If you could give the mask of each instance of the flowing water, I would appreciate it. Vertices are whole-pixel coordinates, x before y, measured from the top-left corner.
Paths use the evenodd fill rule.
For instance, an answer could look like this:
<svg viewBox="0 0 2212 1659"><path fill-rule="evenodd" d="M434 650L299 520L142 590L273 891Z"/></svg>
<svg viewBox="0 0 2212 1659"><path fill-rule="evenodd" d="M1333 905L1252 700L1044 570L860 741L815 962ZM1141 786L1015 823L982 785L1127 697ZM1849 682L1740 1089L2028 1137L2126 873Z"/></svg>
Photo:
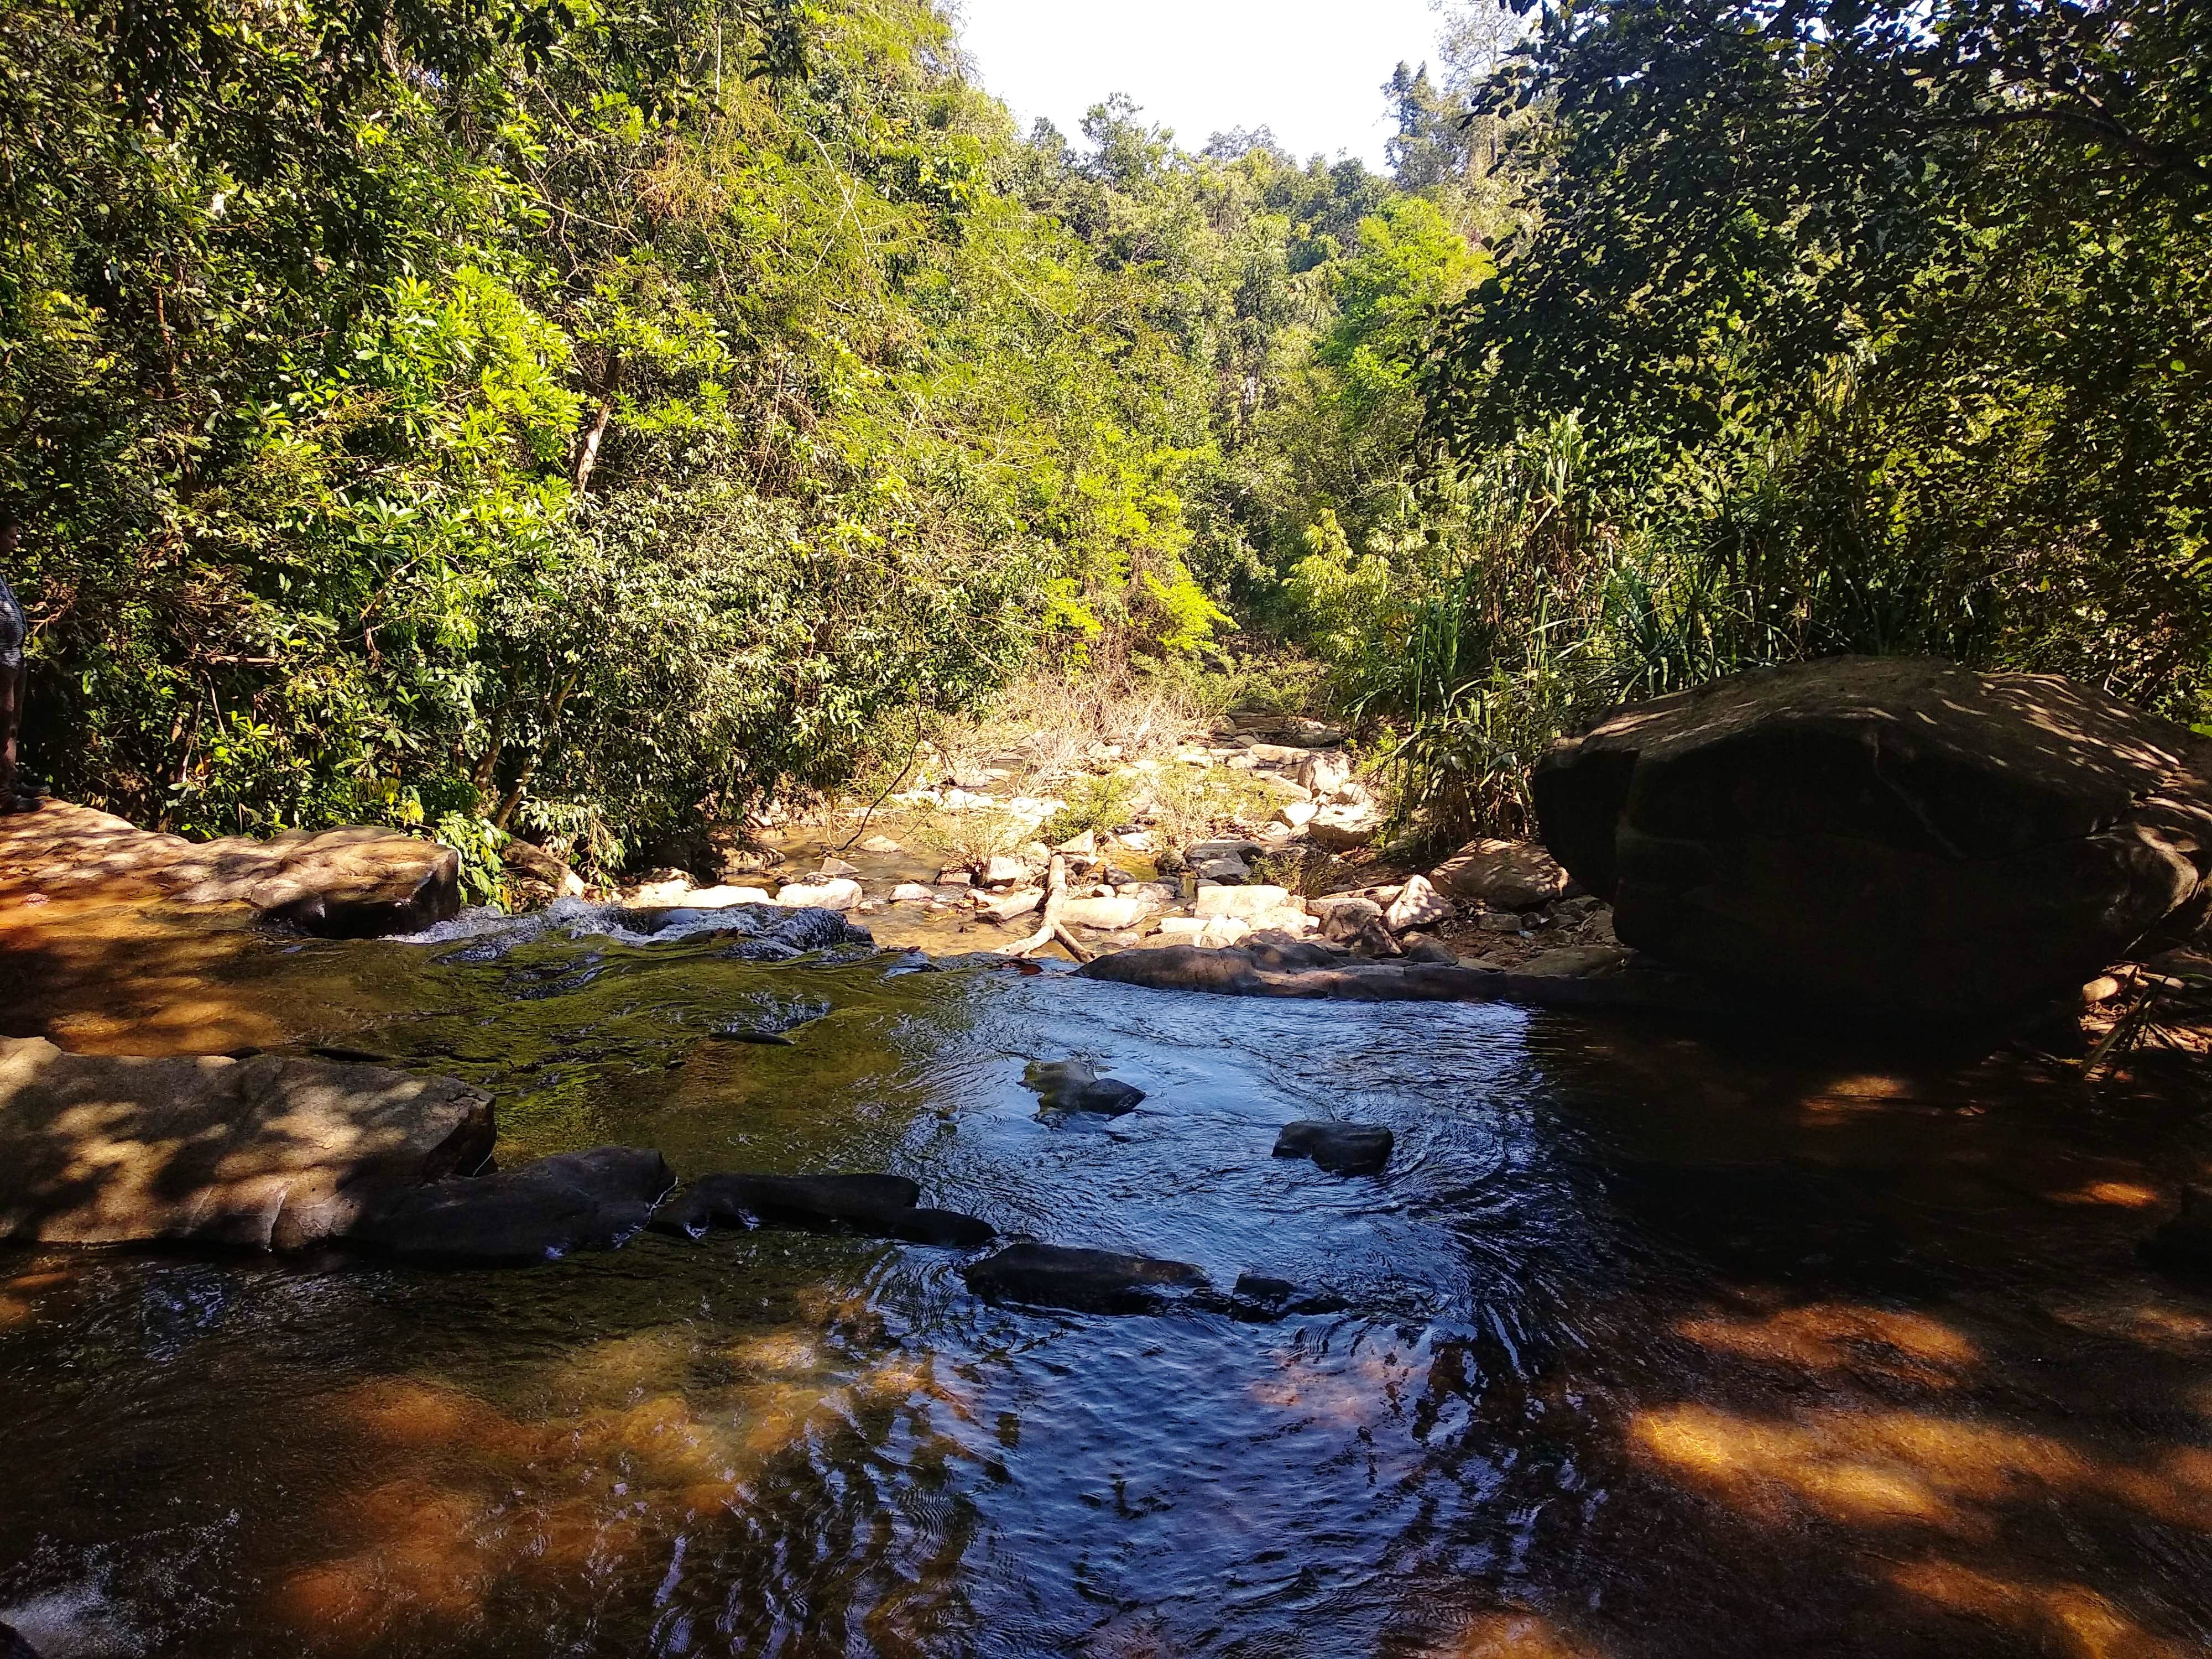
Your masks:
<svg viewBox="0 0 2212 1659"><path fill-rule="evenodd" d="M104 1027L89 1006L48 1022L123 1050L159 1030L170 1047L329 1043L483 1082L499 1097L503 1162L611 1141L659 1147L678 1171L893 1170L1006 1232L1196 1262L1220 1288L1253 1270L1341 1297L1343 1310L1259 1322L1199 1309L1124 1318L988 1306L968 1292L956 1252L781 1231L659 1237L530 1270L432 1273L360 1261L53 1251L0 1254L0 1610L51 1656L1041 1655L1156 1656L2185 1656L2212 1649L2212 1298L2149 1274L2131 1253L2179 1182L2212 1169L2203 1103L2149 1088L2092 1090L2044 1063L1875 1072L1734 1052L1690 1035L1487 1006L1328 1005L1207 998L862 952L747 962L715 932L647 940L553 929L538 935L350 945L231 938L197 1017L148 992ZM1318 1115L1389 1124L1398 1147L1382 1177L1342 1179L1268 1153L1281 1123ZM1041 1119L1024 1064L1072 1055L1148 1091L1115 1120ZM716 1026L791 1007L817 1014L782 1047L712 1041Z"/></svg>

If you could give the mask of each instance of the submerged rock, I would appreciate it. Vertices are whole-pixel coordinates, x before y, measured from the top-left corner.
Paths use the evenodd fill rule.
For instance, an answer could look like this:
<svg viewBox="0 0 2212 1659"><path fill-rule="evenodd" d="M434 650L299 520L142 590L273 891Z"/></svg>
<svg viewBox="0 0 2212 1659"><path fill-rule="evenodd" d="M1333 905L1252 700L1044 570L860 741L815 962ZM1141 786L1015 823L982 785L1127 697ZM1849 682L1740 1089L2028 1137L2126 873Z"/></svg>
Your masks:
<svg viewBox="0 0 2212 1659"><path fill-rule="evenodd" d="M1129 1112L1146 1097L1143 1091L1118 1079L1100 1076L1090 1063L1078 1059L1059 1061L1031 1062L1024 1068L1024 1083L1039 1094L1042 1105L1048 1109L1116 1115Z"/></svg>
<svg viewBox="0 0 2212 1659"><path fill-rule="evenodd" d="M1277 1158L1309 1158L1322 1169L1336 1174L1361 1175L1378 1173L1385 1165L1395 1146L1395 1136L1389 1127L1331 1121L1299 1121L1283 1127L1273 1150Z"/></svg>
<svg viewBox="0 0 2212 1659"><path fill-rule="evenodd" d="M832 1011L829 1001L817 998L782 999L761 994L748 1000L726 1022L709 1031L710 1037L723 1041L793 1047L796 1041L789 1033L825 1018Z"/></svg>
<svg viewBox="0 0 2212 1659"><path fill-rule="evenodd" d="M1614 903L1613 927L1621 943L1821 1007L1840 1005L1943 1024L2013 1022L2061 1000L2149 935L2197 926L2212 896L2212 744L2185 729L2058 677L1978 673L1932 659L1843 658L1743 675L1618 711L1585 736L1561 742L1536 769L1531 785L1548 848L1586 888Z"/></svg>
<svg viewBox="0 0 2212 1659"><path fill-rule="evenodd" d="M392 1194L378 1206L348 1235L353 1242L410 1261L460 1265L518 1265L554 1260L583 1249L616 1249L645 1227L659 1200L674 1185L674 1177L659 1152L607 1146L540 1159L513 1171L450 1178Z"/></svg>
<svg viewBox="0 0 2212 1659"><path fill-rule="evenodd" d="M653 1231L699 1236L712 1227L779 1226L860 1233L872 1238L896 1238L910 1244L937 1244L957 1247L989 1243L999 1233L988 1222L954 1211L919 1207L922 1188L902 1175L778 1176L732 1174L702 1176L653 1217Z"/></svg>
<svg viewBox="0 0 2212 1659"><path fill-rule="evenodd" d="M492 1103L485 1092L454 1079L373 1066L276 1056L133 1058L68 1054L42 1039L0 1040L0 1238L32 1242L94 1243L168 1240L289 1249L346 1234L388 1195L480 1165L495 1138Z"/></svg>
<svg viewBox="0 0 2212 1659"><path fill-rule="evenodd" d="M1207 1288L1206 1275L1194 1265L1107 1251L1024 1243L1014 1244L963 1267L961 1273L972 1290L988 1300L1104 1313L1142 1313L1156 1310L1171 1298Z"/></svg>
<svg viewBox="0 0 2212 1659"><path fill-rule="evenodd" d="M1315 1314L1343 1311L1349 1304L1345 1298L1332 1292L1305 1290L1290 1280L1247 1272L1239 1275L1233 1290L1229 1311L1239 1318L1268 1320L1291 1314Z"/></svg>

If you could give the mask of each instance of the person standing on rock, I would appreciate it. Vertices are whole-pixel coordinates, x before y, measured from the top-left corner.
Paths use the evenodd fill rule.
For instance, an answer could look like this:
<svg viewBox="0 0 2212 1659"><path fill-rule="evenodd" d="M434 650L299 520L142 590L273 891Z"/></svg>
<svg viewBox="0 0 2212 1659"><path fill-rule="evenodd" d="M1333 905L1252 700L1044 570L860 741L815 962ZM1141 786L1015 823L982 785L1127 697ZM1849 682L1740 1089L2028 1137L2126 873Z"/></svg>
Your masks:
<svg viewBox="0 0 2212 1659"><path fill-rule="evenodd" d="M17 757L20 720L27 687L25 649L27 635L27 619L5 580L5 569L13 563L20 539L20 527L12 520L0 526L0 813L16 809L17 801Z"/></svg>

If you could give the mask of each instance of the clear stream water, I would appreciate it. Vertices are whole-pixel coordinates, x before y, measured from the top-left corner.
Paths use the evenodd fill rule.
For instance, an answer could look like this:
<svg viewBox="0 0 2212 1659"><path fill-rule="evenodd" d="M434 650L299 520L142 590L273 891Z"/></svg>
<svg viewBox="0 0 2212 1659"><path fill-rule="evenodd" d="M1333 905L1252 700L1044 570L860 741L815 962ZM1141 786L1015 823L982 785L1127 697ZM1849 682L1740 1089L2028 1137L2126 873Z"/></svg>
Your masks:
<svg viewBox="0 0 2212 1659"><path fill-rule="evenodd" d="M956 1252L781 1231L660 1238L520 1272L424 1272L333 1255L295 1260L90 1251L0 1253L0 1612L51 1656L1562 1656L2037 1655L2160 1658L2212 1651L2212 1297L2150 1274L2131 1252L2179 1181L2212 1168L2203 1102L2148 1085L2095 1091L2028 1059L1914 1073L1742 1053L1667 1029L1477 1006L1270 1002L1147 992L1050 972L925 971L890 953L747 963L714 932L646 941L554 931L425 944L256 943L220 996L320 1041L481 1081L499 1097L503 1162L611 1141L659 1147L678 1171L893 1170L1006 1232L1196 1262L1223 1289L1248 1269L1337 1293L1346 1311L1254 1323L1203 1310L1122 1318L988 1306L967 1291ZM1381 1178L1339 1178L1268 1153L1281 1123L1329 1115L1391 1126L1398 1149ZM1127 1117L1042 1121L1024 1063L1079 1054L1148 1092ZM712 1041L712 1029L775 1000L828 1006L787 1048Z"/></svg>

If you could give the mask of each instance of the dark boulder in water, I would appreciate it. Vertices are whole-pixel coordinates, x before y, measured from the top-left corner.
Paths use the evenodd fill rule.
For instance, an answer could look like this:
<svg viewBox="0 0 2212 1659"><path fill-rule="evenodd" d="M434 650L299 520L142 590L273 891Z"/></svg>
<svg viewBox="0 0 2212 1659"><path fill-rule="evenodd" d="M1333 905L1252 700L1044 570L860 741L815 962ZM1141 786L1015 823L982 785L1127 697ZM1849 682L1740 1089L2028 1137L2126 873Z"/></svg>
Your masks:
<svg viewBox="0 0 2212 1659"><path fill-rule="evenodd" d="M1621 943L1817 1010L1851 1008L1923 1024L2004 1024L2077 998L2081 985L2149 938L2199 926L2212 899L2212 745L2186 729L2058 677L1978 673L1933 659L1840 658L1732 677L1617 711L1584 736L1561 741L1534 771L1531 785L1547 846L1579 882L1614 905L1613 925Z"/></svg>
<svg viewBox="0 0 2212 1659"><path fill-rule="evenodd" d="M850 1232L910 1243L957 1248L985 1244L996 1237L994 1229L978 1218L945 1210L918 1206L919 1184L906 1177L884 1174L782 1176L727 1173L701 1177L653 1218L655 1231L697 1237L714 1226L749 1227L762 1224Z"/></svg>
<svg viewBox="0 0 2212 1659"><path fill-rule="evenodd" d="M1115 1115L1127 1113L1146 1097L1143 1091L1118 1079L1100 1076L1090 1063L1078 1059L1060 1061L1032 1062L1025 1068L1024 1083L1039 1094L1042 1105L1048 1109Z"/></svg>
<svg viewBox="0 0 2212 1659"><path fill-rule="evenodd" d="M1379 1172L1387 1162L1395 1145L1394 1133L1385 1127L1328 1121L1301 1121L1285 1126L1280 1132L1273 1152L1277 1158L1310 1158L1322 1169L1337 1174L1364 1175Z"/></svg>
<svg viewBox="0 0 2212 1659"><path fill-rule="evenodd" d="M616 1249L643 1228L675 1179L659 1152L610 1146L541 1159L513 1171L443 1180L401 1192L379 1206L349 1236L354 1241L410 1261L460 1265L510 1265L550 1261L583 1249Z"/></svg>
<svg viewBox="0 0 2212 1659"><path fill-rule="evenodd" d="M0 1623L0 1659L41 1659L38 1651L10 1626Z"/></svg>
<svg viewBox="0 0 2212 1659"><path fill-rule="evenodd" d="M963 1267L962 1274L974 1291L988 1300L1103 1313L1140 1313L1154 1311L1170 1298L1207 1288L1206 1275L1194 1265L1108 1251L1022 1243Z"/></svg>

